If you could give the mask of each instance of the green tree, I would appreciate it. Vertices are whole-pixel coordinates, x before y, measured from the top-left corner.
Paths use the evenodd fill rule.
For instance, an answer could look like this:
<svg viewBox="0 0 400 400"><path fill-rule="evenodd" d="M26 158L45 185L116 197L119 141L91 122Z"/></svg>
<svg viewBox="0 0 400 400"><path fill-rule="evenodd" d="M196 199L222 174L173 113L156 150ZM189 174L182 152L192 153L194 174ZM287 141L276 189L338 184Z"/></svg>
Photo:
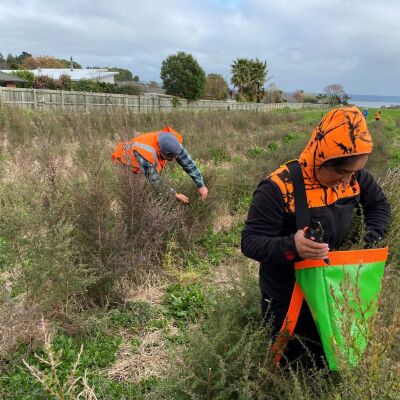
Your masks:
<svg viewBox="0 0 400 400"><path fill-rule="evenodd" d="M29 53L24 51L22 51L20 55L15 57L15 63L22 65L23 61L27 58L33 56Z"/></svg>
<svg viewBox="0 0 400 400"><path fill-rule="evenodd" d="M0 69L8 69L7 62L2 53L0 51Z"/></svg>
<svg viewBox="0 0 400 400"><path fill-rule="evenodd" d="M231 66L232 71L232 75L231 82L238 91L240 96L243 96L245 88L249 86L251 81L250 72L250 60L243 58L239 58L235 60Z"/></svg>
<svg viewBox="0 0 400 400"><path fill-rule="evenodd" d="M71 62L70 60L62 59L58 59L64 66L64 68L70 68L71 66ZM82 69L82 65L75 61L73 61L73 68L76 69Z"/></svg>
<svg viewBox="0 0 400 400"><path fill-rule="evenodd" d="M219 74L208 74L207 76L205 92L205 97L211 99L219 100L223 100L227 99L228 95L228 86L224 78Z"/></svg>
<svg viewBox="0 0 400 400"><path fill-rule="evenodd" d="M258 103L260 102L264 94L264 84L267 80L266 77L268 72L267 67L267 63L260 60L257 58L254 60L250 60L251 64L251 81L252 91Z"/></svg>
<svg viewBox="0 0 400 400"><path fill-rule="evenodd" d="M111 68L109 68L109 71L118 72L118 75L115 76L115 81L133 81L133 76L132 72L126 69L119 68L115 67Z"/></svg>
<svg viewBox="0 0 400 400"><path fill-rule="evenodd" d="M17 83L17 87L22 88L32 88L33 86L33 81L35 80L35 76L34 75L31 71L25 70L15 70L17 71L13 72L13 75L17 76L28 81L29 82L23 83Z"/></svg>
<svg viewBox="0 0 400 400"><path fill-rule="evenodd" d="M10 67L11 69L11 65L13 64L17 64L16 61L15 57L10 53L7 56L6 61L9 69Z"/></svg>
<svg viewBox="0 0 400 400"><path fill-rule="evenodd" d="M266 61L262 61L257 58L256 59L238 58L231 64L232 74L231 82L238 90L240 98L249 101L255 101L260 102L264 95L264 85L267 80L266 77L268 72Z"/></svg>
<svg viewBox="0 0 400 400"><path fill-rule="evenodd" d="M184 52L180 51L177 54L168 56L162 63L160 76L163 82L163 86L167 94L184 98L191 100L197 100L203 95L206 83L206 77L205 73L193 56Z"/></svg>

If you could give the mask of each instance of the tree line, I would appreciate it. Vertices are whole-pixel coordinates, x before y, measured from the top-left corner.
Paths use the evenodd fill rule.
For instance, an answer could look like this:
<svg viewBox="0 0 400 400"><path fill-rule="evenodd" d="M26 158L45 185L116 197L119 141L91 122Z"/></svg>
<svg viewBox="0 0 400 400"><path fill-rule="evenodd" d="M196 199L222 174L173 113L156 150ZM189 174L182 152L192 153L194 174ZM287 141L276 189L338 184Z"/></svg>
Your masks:
<svg viewBox="0 0 400 400"><path fill-rule="evenodd" d="M287 101L282 90L272 84L265 88L265 84L272 78L268 76L267 62L258 59L238 58L231 63L231 82L233 89L230 89L226 80L221 74L211 73L207 75L196 59L190 54L179 50L176 54L170 55L162 61L160 74L166 94L190 100L205 99L226 100L229 96L237 101L277 103ZM16 57L10 54L5 58L0 52L0 69L11 69L15 70L14 74L29 81L18 86L37 88L131 94L137 95L141 93L141 88L134 83L139 82L139 77L126 69L114 67L102 67L119 73L115 78L117 83L123 81L127 85L112 84L87 80L72 82L68 75L62 76L57 80L45 76L35 77L30 70L38 68L70 68L72 63L73 68L78 69L83 68L79 63L49 56L39 56L35 57L24 51ZM291 96L293 101L314 103L323 102L333 105L342 104L347 104L349 98L342 85L337 83L326 86L320 94L307 93L303 90L296 90Z"/></svg>

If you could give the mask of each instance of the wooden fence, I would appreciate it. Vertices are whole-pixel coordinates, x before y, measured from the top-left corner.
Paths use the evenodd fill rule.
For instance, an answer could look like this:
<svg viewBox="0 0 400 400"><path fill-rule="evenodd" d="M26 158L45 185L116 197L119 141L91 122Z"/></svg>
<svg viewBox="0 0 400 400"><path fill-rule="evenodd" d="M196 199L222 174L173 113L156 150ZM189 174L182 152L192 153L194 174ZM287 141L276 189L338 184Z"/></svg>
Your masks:
<svg viewBox="0 0 400 400"><path fill-rule="evenodd" d="M60 109L68 111L79 111L88 112L94 109L98 109L108 112L117 109L123 109L134 113L167 112L182 110L246 110L265 111L273 109L292 108L290 109L311 108L323 108L322 104L290 103L274 103L270 104L258 103L242 103L231 101L200 100L191 102L181 99L177 99L169 96L155 95L144 95L136 96L130 95L66 91L36 89L0 88L0 104L17 105L29 109L39 109L43 110L54 109Z"/></svg>

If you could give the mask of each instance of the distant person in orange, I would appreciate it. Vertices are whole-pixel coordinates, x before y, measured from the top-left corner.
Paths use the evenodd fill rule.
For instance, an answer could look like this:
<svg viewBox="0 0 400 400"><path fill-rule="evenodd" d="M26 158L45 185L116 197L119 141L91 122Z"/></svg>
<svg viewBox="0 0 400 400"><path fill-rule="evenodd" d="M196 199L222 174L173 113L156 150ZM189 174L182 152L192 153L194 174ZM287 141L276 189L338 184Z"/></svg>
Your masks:
<svg viewBox="0 0 400 400"><path fill-rule="evenodd" d="M380 111L376 111L375 116L375 120L378 121L380 120L381 115Z"/></svg>
<svg viewBox="0 0 400 400"><path fill-rule="evenodd" d="M203 177L201 173L193 160L182 144L183 140L181 135L169 126L165 126L161 131L150 132L136 136L127 142L119 142L112 154L112 159L114 163L124 165L132 170L132 173L143 174L157 191L172 195L179 201L185 204L189 204L189 198L183 194L177 192L163 181L160 174L168 161L176 161L182 168L192 179L197 186L199 195L201 200L206 200L208 194L208 190L204 183Z"/></svg>

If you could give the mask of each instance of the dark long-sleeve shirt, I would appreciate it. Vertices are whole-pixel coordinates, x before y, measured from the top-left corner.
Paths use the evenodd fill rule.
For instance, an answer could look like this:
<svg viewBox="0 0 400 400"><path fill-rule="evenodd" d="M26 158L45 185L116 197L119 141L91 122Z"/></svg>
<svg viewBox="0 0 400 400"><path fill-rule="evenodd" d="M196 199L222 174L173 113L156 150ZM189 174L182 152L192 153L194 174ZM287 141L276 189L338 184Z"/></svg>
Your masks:
<svg viewBox="0 0 400 400"><path fill-rule="evenodd" d="M260 284L262 291L266 297L273 298L284 305L288 305L295 280L294 275L293 263L300 259L297 254L293 235L297 232L295 213L285 212L282 194L276 184L268 178L260 183L254 194L252 202L250 206L246 223L242 233L241 251L248 257L260 261ZM355 174L360 187L360 194L353 197L343 198L328 206L309 208L310 216L314 217L320 221L324 230L324 242L329 244L331 250L338 249L342 244L350 228L354 208L359 202L362 206L364 211L367 234L365 239L366 243L379 240L387 230L390 222L390 206L380 187L373 178L366 170L362 169Z"/></svg>

